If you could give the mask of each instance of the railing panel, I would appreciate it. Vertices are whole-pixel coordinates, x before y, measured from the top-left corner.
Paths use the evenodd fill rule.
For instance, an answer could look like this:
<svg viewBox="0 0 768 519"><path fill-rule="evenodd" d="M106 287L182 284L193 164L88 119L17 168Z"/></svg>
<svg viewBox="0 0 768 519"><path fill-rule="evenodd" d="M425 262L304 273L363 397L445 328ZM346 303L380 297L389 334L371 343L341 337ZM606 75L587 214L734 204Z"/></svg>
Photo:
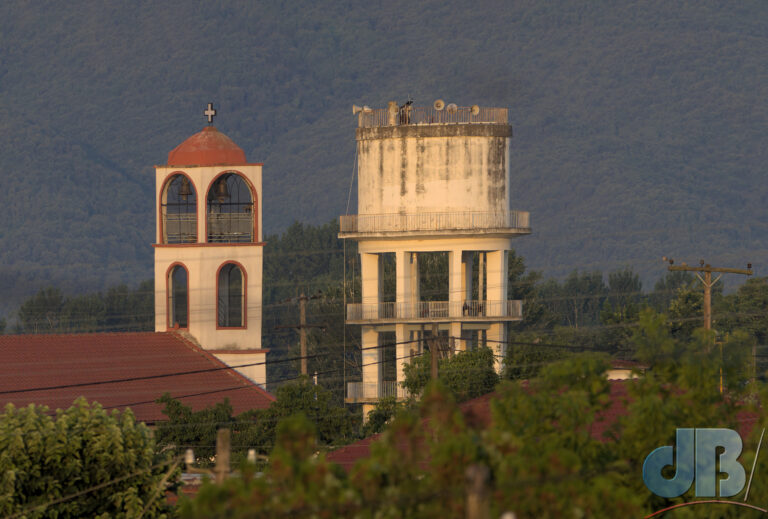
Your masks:
<svg viewBox="0 0 768 519"><path fill-rule="evenodd" d="M445 212L402 214L395 213L385 214L346 215L340 217L340 232L387 232L453 230L505 229L512 228L526 229L530 228L530 213L523 211L509 211L507 212Z"/></svg>
<svg viewBox="0 0 768 519"><path fill-rule="evenodd" d="M522 301L517 300L499 301L472 301L468 300L458 302L438 301L407 303L383 303L365 304L357 303L347 304L347 321L357 321L396 320L411 319L415 320L424 319L452 319L492 317L515 318L522 318Z"/></svg>
<svg viewBox="0 0 768 519"><path fill-rule="evenodd" d="M197 241L197 215L194 213L170 213L164 215L165 219L164 226L165 242L173 244L176 243L193 243Z"/></svg>
<svg viewBox="0 0 768 519"><path fill-rule="evenodd" d="M369 128L391 126L418 125L447 124L508 124L508 108L480 107L475 114L472 107L458 107L455 111L447 109L437 110L432 107L416 107L410 106L390 112L388 108L366 110L358 114L358 127L363 128Z"/></svg>
<svg viewBox="0 0 768 519"><path fill-rule="evenodd" d="M209 213L207 216L208 232L208 240L211 242L250 242L253 238L253 215L250 213Z"/></svg>
<svg viewBox="0 0 768 519"><path fill-rule="evenodd" d="M347 399L352 401L371 400L375 400L386 397L392 397L405 398L405 390L399 385L397 381L385 380L377 383L373 382L363 382L359 381L347 383Z"/></svg>

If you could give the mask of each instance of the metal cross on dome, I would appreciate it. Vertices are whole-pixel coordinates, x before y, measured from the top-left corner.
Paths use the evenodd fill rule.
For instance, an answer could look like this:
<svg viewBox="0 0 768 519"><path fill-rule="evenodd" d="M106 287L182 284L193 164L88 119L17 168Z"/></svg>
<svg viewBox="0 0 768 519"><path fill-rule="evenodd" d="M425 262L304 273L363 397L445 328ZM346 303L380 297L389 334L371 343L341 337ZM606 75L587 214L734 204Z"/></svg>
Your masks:
<svg viewBox="0 0 768 519"><path fill-rule="evenodd" d="M212 124L213 117L218 113L216 111L213 107L213 103L208 103L207 108L204 112L204 114L207 118L209 124Z"/></svg>

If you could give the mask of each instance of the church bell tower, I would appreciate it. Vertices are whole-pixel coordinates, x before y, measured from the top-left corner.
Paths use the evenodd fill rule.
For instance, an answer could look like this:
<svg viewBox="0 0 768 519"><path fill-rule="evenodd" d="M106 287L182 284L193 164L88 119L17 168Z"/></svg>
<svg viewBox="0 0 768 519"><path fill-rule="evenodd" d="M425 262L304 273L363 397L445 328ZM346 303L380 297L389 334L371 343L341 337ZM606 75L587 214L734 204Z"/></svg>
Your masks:
<svg viewBox="0 0 768 519"><path fill-rule="evenodd" d="M262 164L248 162L242 149L211 124L215 111L210 103L205 110L209 125L187 139L169 153L167 164L156 166L156 206L157 216L155 252L155 331L179 330L227 365L253 365L236 369L259 385L266 384L266 351L261 348L263 237L261 224Z"/></svg>

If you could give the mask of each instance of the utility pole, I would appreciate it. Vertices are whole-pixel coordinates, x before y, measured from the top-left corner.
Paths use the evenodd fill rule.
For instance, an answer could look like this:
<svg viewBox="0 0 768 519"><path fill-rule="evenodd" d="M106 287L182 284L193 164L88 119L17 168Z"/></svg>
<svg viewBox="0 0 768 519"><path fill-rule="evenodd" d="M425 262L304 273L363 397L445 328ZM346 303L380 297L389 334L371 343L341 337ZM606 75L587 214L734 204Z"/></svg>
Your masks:
<svg viewBox="0 0 768 519"><path fill-rule="evenodd" d="M307 297L303 292L299 298L300 314L300 345L301 367L301 371L302 375L308 375L307 364L307 349L306 320L306 307Z"/></svg>
<svg viewBox="0 0 768 519"><path fill-rule="evenodd" d="M724 273L740 274L749 276L753 274L751 267L751 263L747 265L748 269L726 268L713 267L701 260L699 267L689 266L684 262L679 266L674 266L674 260L670 258L664 257L663 260L668 261L670 265L668 271L681 271L694 272L695 274L702 283L704 287L704 301L703 305L704 317L704 326L705 330L711 330L711 288L721 278ZM712 281L712 272L719 273L716 279ZM703 278L700 273L703 273Z"/></svg>
<svg viewBox="0 0 768 519"><path fill-rule="evenodd" d="M700 267L690 266L683 262L680 266L674 266L674 260L671 258L663 257L663 261L669 261L668 271L679 271L694 272L703 285L704 289L703 314L704 314L704 330L711 331L712 323L711 296L711 287L726 273L739 274L749 276L753 274L751 262L747 264L747 269L713 267L709 264L705 264L704 260L700 260ZM719 387L721 395L723 391L723 380L722 363L721 361ZM720 274L712 281L712 272ZM722 342L720 346L722 356ZM753 347L753 359L755 353Z"/></svg>
<svg viewBox="0 0 768 519"><path fill-rule="evenodd" d="M466 510L465 515L466 519L486 519L490 518L490 491L488 487L490 472L486 466L481 464L475 464L467 467L465 471L466 505Z"/></svg>
<svg viewBox="0 0 768 519"><path fill-rule="evenodd" d="M300 333L300 346L301 368L301 375L308 375L307 359L308 355L307 348L307 328L318 328L325 329L325 325L317 324L307 324L306 304L309 299L315 299L321 297L320 295L309 297L302 293L298 298L300 314L300 322L298 325L276 326L275 329L298 329ZM288 301L293 301L289 299Z"/></svg>
<svg viewBox="0 0 768 519"><path fill-rule="evenodd" d="M217 430L216 453L216 458L214 471L216 476L216 483L221 484L229 476L230 468L230 448L231 444L230 429L224 428Z"/></svg>

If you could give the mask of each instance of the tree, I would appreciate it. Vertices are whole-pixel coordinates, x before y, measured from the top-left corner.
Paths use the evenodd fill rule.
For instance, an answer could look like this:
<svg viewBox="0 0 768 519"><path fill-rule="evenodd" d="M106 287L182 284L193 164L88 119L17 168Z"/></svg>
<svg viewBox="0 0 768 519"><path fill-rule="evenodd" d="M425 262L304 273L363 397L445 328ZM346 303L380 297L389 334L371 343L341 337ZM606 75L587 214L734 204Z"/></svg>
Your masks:
<svg viewBox="0 0 768 519"><path fill-rule="evenodd" d="M3 334L5 330L6 326L6 322L5 318L0 318L0 334Z"/></svg>
<svg viewBox="0 0 768 519"><path fill-rule="evenodd" d="M25 517L77 518L84 517L138 517L145 508L144 517L169 517L170 510L164 498L166 488L160 484L172 465L169 456L155 456L155 445L150 431L144 424L136 423L131 411L107 413L98 403L90 404L81 397L68 410L57 410L53 416L47 407L32 405L19 409L8 403L0 420L0 516L19 514ZM179 473L171 469L169 481L173 482Z"/></svg>
<svg viewBox="0 0 768 519"><path fill-rule="evenodd" d="M270 518L291 516L302 517L354 517L354 511L361 511L355 498L349 492L345 475L339 467L326 461L323 453L317 454L316 433L313 423L301 413L281 422L277 428L277 440L270 462L261 477L256 477L255 467L247 463L240 464L241 477L228 479L220 486L206 480L194 500L182 499L179 508L179 515L186 519Z"/></svg>
<svg viewBox="0 0 768 519"><path fill-rule="evenodd" d="M217 430L226 426L232 430L232 452L234 461L244 459L249 448L253 448L265 455L270 454L275 444L276 431L281 422L297 414L302 414L314 423L321 446L340 445L358 438L359 418L344 407L335 405L331 393L319 386L310 383L305 377L298 382L281 386L276 392L276 400L266 409L248 411L236 416L232 414L233 410L227 399L197 412L166 394L157 401L166 404L163 412L169 418L167 422L160 423L156 429L157 443L162 448L181 455L188 446L194 448L198 464L210 465L214 453Z"/></svg>
<svg viewBox="0 0 768 519"><path fill-rule="evenodd" d="M348 476L329 465L313 440L311 421L299 418L283 421L278 431L278 443L269 466L259 479L246 470L243 479L204 487L196 502L183 505L182 517L271 517L278 516L439 518L465 515L465 470L471 465L484 465L490 473L488 488L493 518L512 511L519 517L636 517L694 499L693 490L673 500L655 496L643 485L642 468L646 456L660 445L673 445L676 427L737 427L745 410L745 369L751 337L735 332L727 338L725 362L716 361L710 335L698 331L689 339L675 337L665 316L644 309L632 338L640 359L650 367L644 376L631 382L609 382L604 375L609 365L607 354L579 354L548 364L532 380L502 382L489 402L492 418L489 424L466 419L449 390L439 381L429 381L419 404L402 408L371 447L370 457L359 461ZM768 425L766 415L760 408L751 410L760 425L744 443L742 463L746 466L753 460L761 426ZM744 517L744 509L711 504L696 510L696 517ZM749 499L765 503L768 485L756 477ZM601 424L619 401L627 411L608 428ZM725 394L720 394L715 379L722 364L728 381Z"/></svg>
<svg viewBox="0 0 768 519"><path fill-rule="evenodd" d="M731 333L741 329L750 334L760 346L756 346L756 375L763 375L768 367L765 354L765 346L768 342L768 278L763 277L749 279L734 293L724 297L717 309L717 313L723 316L717 319L717 329Z"/></svg>
<svg viewBox="0 0 768 519"><path fill-rule="evenodd" d="M542 284L539 288L539 296L546 304L550 311L557 315L561 319L560 324L576 327L598 324L600 311L607 296L608 288L604 284L602 274L597 271L590 273L580 273L574 270L561 285L555 280L550 280Z"/></svg>
<svg viewBox="0 0 768 519"><path fill-rule="evenodd" d="M347 408L335 405L333 395L321 386L312 384L309 379L303 377L298 382L281 385L275 393L276 399L268 409L258 412L254 417L257 428L263 445L270 447L274 445L278 423L297 414L302 414L314 424L319 444L324 446L345 444L357 438L357 432L359 428L359 417L350 412Z"/></svg>
<svg viewBox="0 0 768 519"><path fill-rule="evenodd" d="M363 426L362 436L367 437L380 432L384 430L386 426L401 408L405 407L406 403L398 401L396 397L382 397L376 404L373 410L368 413L366 420Z"/></svg>
<svg viewBox="0 0 768 519"><path fill-rule="evenodd" d="M159 448L181 455L188 448L193 448L197 464L201 466L212 465L218 428L228 428L232 429L231 442L232 459L236 461L245 458L248 449L258 444L261 440L257 435L253 421L254 411L244 413L233 417L233 410L228 399L199 411L194 411L166 393L156 401L165 404L163 412L169 419L159 423L155 431L155 437Z"/></svg>
<svg viewBox="0 0 768 519"><path fill-rule="evenodd" d="M22 304L18 312L19 325L22 331L28 333L42 333L58 331L60 323L61 312L64 304L64 298L60 290L53 287L43 289L39 290L37 294L26 301Z"/></svg>
<svg viewBox="0 0 768 519"><path fill-rule="evenodd" d="M124 285L119 285L108 289L105 296L99 292L65 297L61 290L52 287L41 290L22 304L18 312L18 331L22 333L84 333L102 331L116 332L129 331L148 331L154 328L154 281L146 280L135 289L131 289Z"/></svg>
<svg viewBox="0 0 768 519"><path fill-rule="evenodd" d="M560 347L545 343L537 344L542 339L526 334L510 337L516 341L508 346L501 378L508 380L522 380L536 377L545 365L557 361L574 353L568 347Z"/></svg>
<svg viewBox="0 0 768 519"><path fill-rule="evenodd" d="M652 307L661 312L665 312L672 300L674 300L679 290L685 288L694 288L696 279L692 273L684 271L667 271L663 277L658 280L654 286L654 290L650 295L650 303Z"/></svg>
<svg viewBox="0 0 768 519"><path fill-rule="evenodd" d="M438 366L439 379L458 401L464 401L491 392L499 379L496 373L493 351L489 348L480 348L476 350L461 351L452 356L440 359ZM405 378L401 385L412 395L419 395L429 382L431 366L431 357L428 353L414 358L404 366Z"/></svg>

